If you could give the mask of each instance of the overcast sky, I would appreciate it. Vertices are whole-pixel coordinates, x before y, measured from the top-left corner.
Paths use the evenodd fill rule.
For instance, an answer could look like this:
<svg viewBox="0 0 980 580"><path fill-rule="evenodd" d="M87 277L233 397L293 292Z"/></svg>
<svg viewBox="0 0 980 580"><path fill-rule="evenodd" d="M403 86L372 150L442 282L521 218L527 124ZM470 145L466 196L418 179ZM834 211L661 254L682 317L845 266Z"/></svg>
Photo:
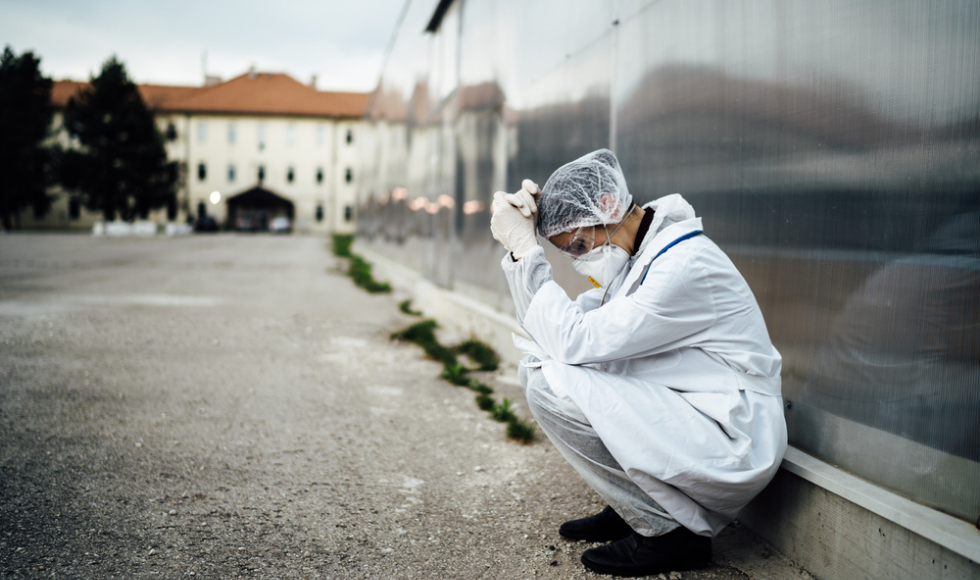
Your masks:
<svg viewBox="0 0 980 580"><path fill-rule="evenodd" d="M0 43L11 46L17 55L31 49L40 59L43 73L55 79L87 80L112 53L125 63L132 78L139 83L202 85L202 55L206 52L207 72L227 79L246 72L251 65L265 72L285 72L305 83L316 73L320 90L370 91L375 87L387 46L406 0L283 0L259 2L248 0L0 0Z"/></svg>

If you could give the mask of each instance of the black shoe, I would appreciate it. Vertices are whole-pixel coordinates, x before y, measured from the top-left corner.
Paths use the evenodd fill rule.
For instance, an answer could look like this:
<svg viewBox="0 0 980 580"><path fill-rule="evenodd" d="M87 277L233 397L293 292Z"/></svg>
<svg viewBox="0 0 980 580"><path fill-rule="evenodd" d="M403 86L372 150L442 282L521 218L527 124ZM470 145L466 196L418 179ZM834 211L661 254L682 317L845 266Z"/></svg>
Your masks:
<svg viewBox="0 0 980 580"><path fill-rule="evenodd" d="M634 533L624 539L602 547L586 550L580 558L585 567L597 573L630 577L651 575L672 571L694 570L709 565L711 560L711 538L697 535L685 528L681 527L665 535L656 537L647 537Z"/></svg>
<svg viewBox="0 0 980 580"><path fill-rule="evenodd" d="M628 537L633 531L630 526L608 505L603 511L596 515L590 517L569 521L561 525L559 531L560 535L566 538L576 540L584 540L596 542L606 542L613 541Z"/></svg>

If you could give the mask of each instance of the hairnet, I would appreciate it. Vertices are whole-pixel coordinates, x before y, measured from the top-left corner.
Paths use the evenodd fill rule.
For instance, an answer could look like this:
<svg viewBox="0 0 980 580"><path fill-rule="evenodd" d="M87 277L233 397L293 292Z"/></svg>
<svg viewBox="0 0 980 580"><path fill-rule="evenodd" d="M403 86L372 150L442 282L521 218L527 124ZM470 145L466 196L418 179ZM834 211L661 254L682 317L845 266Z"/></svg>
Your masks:
<svg viewBox="0 0 980 580"><path fill-rule="evenodd" d="M581 227L615 223L622 219L633 202L615 154L606 149L600 149L564 165L553 173L544 186L538 207L538 232L546 238ZM605 195L613 196L605 202L601 201Z"/></svg>

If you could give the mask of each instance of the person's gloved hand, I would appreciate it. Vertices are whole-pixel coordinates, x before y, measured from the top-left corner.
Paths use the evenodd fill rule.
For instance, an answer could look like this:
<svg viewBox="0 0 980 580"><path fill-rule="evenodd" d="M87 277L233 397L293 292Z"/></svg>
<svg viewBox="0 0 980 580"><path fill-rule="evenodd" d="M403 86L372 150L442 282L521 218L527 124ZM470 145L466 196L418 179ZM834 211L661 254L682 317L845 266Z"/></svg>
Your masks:
<svg viewBox="0 0 980 580"><path fill-rule="evenodd" d="M536 195L540 195L540 189L537 184L530 180L523 180L522 185L522 189L513 194L506 194L505 199L512 205L519 209L524 216L534 218L537 210Z"/></svg>
<svg viewBox="0 0 980 580"><path fill-rule="evenodd" d="M503 192L495 192L492 204L491 230L493 237L504 245L516 259L520 259L538 245L535 233L535 217L536 205L530 206L526 197L519 192L515 194L507 194ZM520 209L511 199L518 201L523 205ZM522 211L528 211L526 216ZM534 203L532 197L529 202Z"/></svg>

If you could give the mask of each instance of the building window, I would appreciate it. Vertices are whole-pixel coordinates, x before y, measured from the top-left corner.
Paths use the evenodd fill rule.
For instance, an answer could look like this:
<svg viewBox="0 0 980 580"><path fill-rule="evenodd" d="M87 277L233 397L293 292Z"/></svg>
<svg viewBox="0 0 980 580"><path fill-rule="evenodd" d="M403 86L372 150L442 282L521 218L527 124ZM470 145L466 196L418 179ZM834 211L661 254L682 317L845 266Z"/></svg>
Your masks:
<svg viewBox="0 0 980 580"><path fill-rule="evenodd" d="M264 124L260 123L257 128L258 142L258 146L259 150L263 150L265 148L266 138L266 128Z"/></svg>
<svg viewBox="0 0 980 580"><path fill-rule="evenodd" d="M318 146L322 146L324 142L324 137L325 131L323 125L318 125L316 129L316 143Z"/></svg>
<svg viewBox="0 0 980 580"><path fill-rule="evenodd" d="M346 143L349 145L353 143L353 130L351 129L347 129L346 136Z"/></svg>
<svg viewBox="0 0 980 580"><path fill-rule="evenodd" d="M287 170L287 182L289 183L293 183L295 175L294 169L291 165Z"/></svg>
<svg viewBox="0 0 980 580"><path fill-rule="evenodd" d="M318 184L322 184L323 182L324 176L324 172L322 167L318 167L316 173L316 183Z"/></svg>
<svg viewBox="0 0 980 580"><path fill-rule="evenodd" d="M198 177L200 181L205 181L207 173L206 168L206 164L202 162L198 164Z"/></svg>
<svg viewBox="0 0 980 580"><path fill-rule="evenodd" d="M288 145L293 145L295 141L295 125L289 124L286 130L286 140Z"/></svg>
<svg viewBox="0 0 980 580"><path fill-rule="evenodd" d="M176 195L171 195L167 203L167 220L171 222L177 219L178 209Z"/></svg>
<svg viewBox="0 0 980 580"><path fill-rule="evenodd" d="M237 139L237 127L235 123L231 122L228 126L228 140L229 144L234 144Z"/></svg>
<svg viewBox="0 0 980 580"><path fill-rule="evenodd" d="M173 141L177 139L177 133L175 124L173 122L169 122L166 129L165 136L166 140Z"/></svg>
<svg viewBox="0 0 980 580"><path fill-rule="evenodd" d="M344 217L346 222L350 222L352 219L352 206L348 205L345 208L344 213Z"/></svg>
<svg viewBox="0 0 980 580"><path fill-rule="evenodd" d="M79 197L71 197L69 201L69 218L72 220L78 220L80 217L80 206L81 206Z"/></svg>
<svg viewBox="0 0 980 580"><path fill-rule="evenodd" d="M229 164L228 169L228 181L230 182L234 182L236 178L236 168L234 164Z"/></svg>
<svg viewBox="0 0 980 580"><path fill-rule="evenodd" d="M197 215L199 220L203 220L207 215L206 210L206 206L203 201L198 203L197 210Z"/></svg>
<svg viewBox="0 0 980 580"><path fill-rule="evenodd" d="M317 222L321 222L323 221L324 213L323 205L319 203L316 207L315 218Z"/></svg>
<svg viewBox="0 0 980 580"><path fill-rule="evenodd" d="M352 168L347 167L345 174L345 179L346 183L351 183L353 179L353 177Z"/></svg>
<svg viewBox="0 0 980 580"><path fill-rule="evenodd" d="M258 168L258 181L260 185L264 180L265 178L265 169L264 165L259 165Z"/></svg>
<svg viewBox="0 0 980 580"><path fill-rule="evenodd" d="M206 122L200 121L197 127L198 128L197 132L198 142L201 143L205 143L207 138L207 126Z"/></svg>

